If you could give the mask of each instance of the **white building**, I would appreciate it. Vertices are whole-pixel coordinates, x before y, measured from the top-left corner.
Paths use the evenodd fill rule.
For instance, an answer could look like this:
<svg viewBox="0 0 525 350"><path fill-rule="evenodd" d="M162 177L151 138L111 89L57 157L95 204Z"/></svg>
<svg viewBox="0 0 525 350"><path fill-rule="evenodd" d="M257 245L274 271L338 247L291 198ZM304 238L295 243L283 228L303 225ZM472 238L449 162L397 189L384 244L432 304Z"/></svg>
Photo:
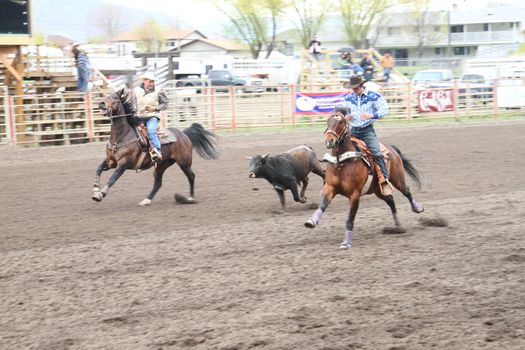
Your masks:
<svg viewBox="0 0 525 350"><path fill-rule="evenodd" d="M235 41L224 39L212 39L208 38L198 30L176 29L164 33L164 41L163 46L159 48L159 52L177 52L180 57L207 58L217 55L230 55L240 57L244 57L249 56L249 50L247 46ZM113 50L117 55L122 56L140 52L140 39L137 34L130 32L120 34L111 40Z"/></svg>
<svg viewBox="0 0 525 350"><path fill-rule="evenodd" d="M423 12L418 14L407 11L405 7L397 12L386 13L383 17L377 19L367 36L369 46L377 49L382 52L390 50L394 55L398 64L411 64L420 59L428 61L439 61L449 57L455 60L476 57L506 57L525 42L525 5L501 5L474 9L452 8L448 10ZM329 15L316 37L322 42L322 48L328 50L336 50L341 47L349 46L342 19L339 15ZM287 46L290 51L296 54L303 48L299 42L298 30L293 29L278 34L279 44Z"/></svg>
<svg viewBox="0 0 525 350"><path fill-rule="evenodd" d="M394 13L376 33L371 33L370 37L375 39L374 47L382 51L390 50L394 53L397 60L405 58L409 61L419 59L418 44L422 42L421 58L438 60L448 57L455 59L459 59L475 57L505 57L517 50L520 45L524 43L525 15L525 6L506 6L502 6L471 9L455 9L430 12L426 14L428 20L420 21L420 29L416 26L414 18L407 13Z"/></svg>

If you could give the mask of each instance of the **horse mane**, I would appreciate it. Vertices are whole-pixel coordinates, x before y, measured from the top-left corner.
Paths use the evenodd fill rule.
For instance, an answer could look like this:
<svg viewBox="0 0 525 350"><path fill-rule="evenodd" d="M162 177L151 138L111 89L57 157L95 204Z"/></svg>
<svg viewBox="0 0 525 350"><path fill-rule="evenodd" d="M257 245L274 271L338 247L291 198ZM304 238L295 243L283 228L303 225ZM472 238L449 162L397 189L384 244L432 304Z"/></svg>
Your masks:
<svg viewBox="0 0 525 350"><path fill-rule="evenodd" d="M126 114L130 114L134 116L137 112L137 99L135 94L133 90L125 88L121 89L123 90L120 96L120 101L122 102Z"/></svg>
<svg viewBox="0 0 525 350"><path fill-rule="evenodd" d="M129 125L133 127L137 126L141 122L140 118L136 118L137 110L138 109L136 96L133 90L122 87L112 94L111 97L121 102L123 108L126 115L126 119Z"/></svg>

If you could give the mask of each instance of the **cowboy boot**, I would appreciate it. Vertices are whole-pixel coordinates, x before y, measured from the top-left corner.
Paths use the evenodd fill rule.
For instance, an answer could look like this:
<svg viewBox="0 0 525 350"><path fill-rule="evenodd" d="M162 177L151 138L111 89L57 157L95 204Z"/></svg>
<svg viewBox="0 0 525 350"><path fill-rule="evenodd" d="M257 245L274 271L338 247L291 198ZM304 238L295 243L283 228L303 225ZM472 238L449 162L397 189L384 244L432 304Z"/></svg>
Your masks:
<svg viewBox="0 0 525 350"><path fill-rule="evenodd" d="M385 178L382 172L378 163L377 158L376 160L374 156L374 168L376 172L381 193L385 196L389 196L393 194L393 188L387 178Z"/></svg>

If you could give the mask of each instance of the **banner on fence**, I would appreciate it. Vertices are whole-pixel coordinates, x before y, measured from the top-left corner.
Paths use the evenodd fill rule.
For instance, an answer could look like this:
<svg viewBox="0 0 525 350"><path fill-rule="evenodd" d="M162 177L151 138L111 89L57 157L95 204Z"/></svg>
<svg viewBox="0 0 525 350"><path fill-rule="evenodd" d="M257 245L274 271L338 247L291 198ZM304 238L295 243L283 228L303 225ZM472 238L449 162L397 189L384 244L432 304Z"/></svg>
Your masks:
<svg viewBox="0 0 525 350"><path fill-rule="evenodd" d="M329 92L305 93L297 92L295 98L295 113L300 114L316 114L329 113L333 112L336 105L344 103L344 96L347 94L343 92Z"/></svg>
<svg viewBox="0 0 525 350"><path fill-rule="evenodd" d="M418 92L418 112L431 112L454 111L453 95L453 90L422 90Z"/></svg>

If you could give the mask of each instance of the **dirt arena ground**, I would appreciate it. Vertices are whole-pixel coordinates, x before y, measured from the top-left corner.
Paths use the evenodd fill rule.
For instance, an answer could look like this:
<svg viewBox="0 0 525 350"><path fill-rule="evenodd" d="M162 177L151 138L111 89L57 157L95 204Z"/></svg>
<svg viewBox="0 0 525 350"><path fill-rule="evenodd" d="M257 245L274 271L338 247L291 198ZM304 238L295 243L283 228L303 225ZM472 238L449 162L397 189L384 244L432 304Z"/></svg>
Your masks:
<svg viewBox="0 0 525 350"><path fill-rule="evenodd" d="M2 185L0 205L0 349L218 349L222 350L281 349L345 350L350 349L525 349L525 191L523 187L525 164L525 120L441 126L377 127L383 141L395 144L424 172L424 189L413 194L427 209L420 216L411 212L408 202L397 192L395 198L406 234L382 234L393 222L387 204L371 196L363 197L354 230L354 247L347 251L339 250L348 210L347 200L337 196L318 227L311 231L303 226L319 199L322 182L312 173L307 204L295 203L287 191L288 211L277 215L278 197L265 180L248 179L248 161L244 157L269 152L274 154L304 143L311 145L320 157L325 153L321 129L255 134L227 134L221 138L221 159L213 162L195 157L197 205L174 204L174 192L188 194L187 182L177 165L167 171L163 187L150 207L137 207L152 185L151 171L136 174L130 170L119 180L101 204L90 199L94 172L104 154L104 144L28 149L0 150L0 169ZM428 226L428 222L441 222L444 226Z"/></svg>

